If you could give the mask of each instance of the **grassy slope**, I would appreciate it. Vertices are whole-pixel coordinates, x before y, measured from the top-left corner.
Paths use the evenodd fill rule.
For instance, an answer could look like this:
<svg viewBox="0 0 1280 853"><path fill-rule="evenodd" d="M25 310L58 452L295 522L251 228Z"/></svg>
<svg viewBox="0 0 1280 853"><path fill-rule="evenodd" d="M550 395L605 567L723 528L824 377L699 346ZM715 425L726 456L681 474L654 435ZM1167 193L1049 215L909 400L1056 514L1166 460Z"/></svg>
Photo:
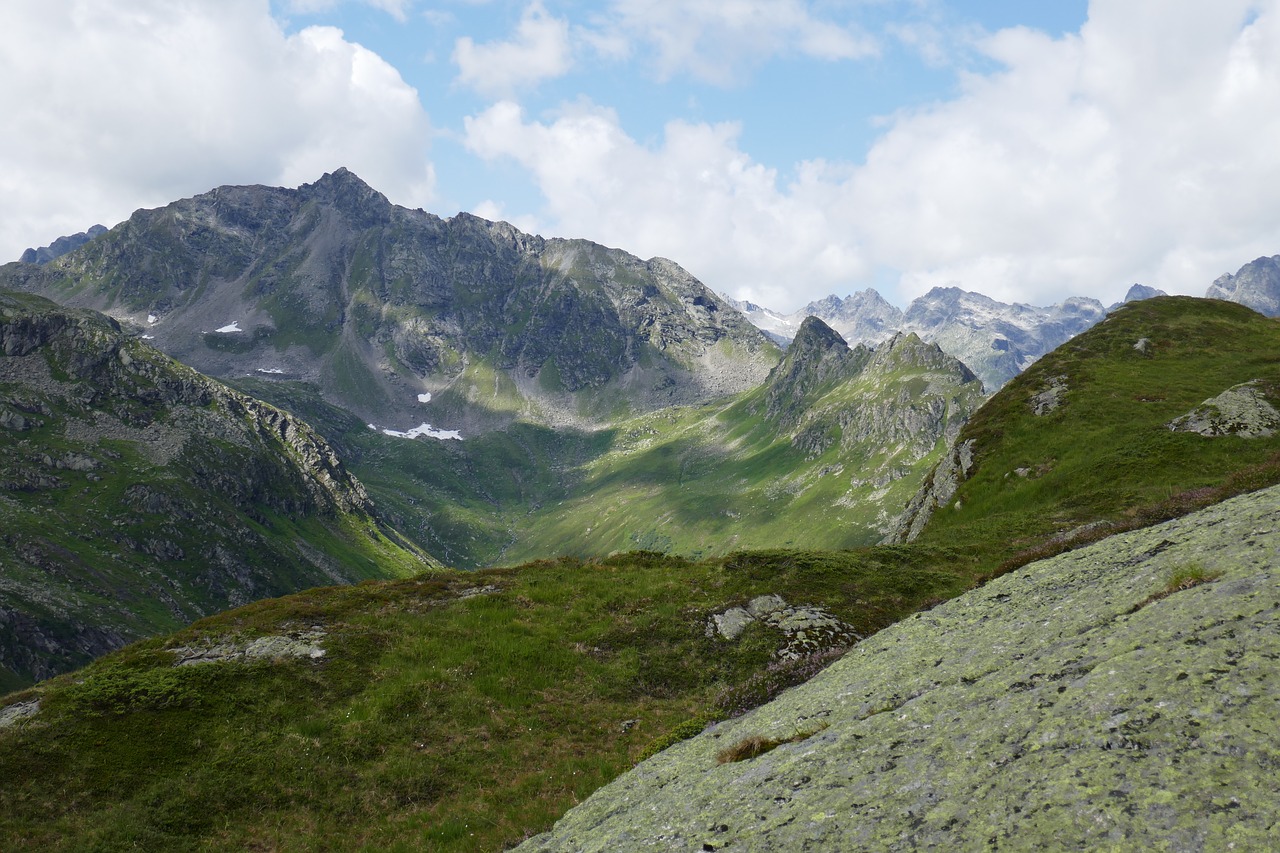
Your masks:
<svg viewBox="0 0 1280 853"><path fill-rule="evenodd" d="M443 572L418 579L314 590L206 619L170 638L145 641L3 702L39 696L39 715L0 732L0 778L22 781L0 788L0 848L30 846L44 850L175 849L494 849L546 827L564 810L628 767L666 734L696 732L702 721L763 700L782 686L812 673L825 659L769 666L778 638L758 623L736 643L706 637L708 615L761 593L781 593L788 601L824 604L864 633L878 629L928 600L957 593L965 580L932 567L947 556L927 549L888 548L860 553L769 552L698 564L642 552L589 563L570 559L475 573ZM253 637L316 624L328 631L323 660L174 667L166 645ZM460 592L484 584L499 588L492 593L459 600Z"/></svg>
<svg viewBox="0 0 1280 853"><path fill-rule="evenodd" d="M1261 379L1274 404L1280 402L1280 323L1234 303L1179 297L1133 302L1111 315L1106 321L1043 358L980 409L962 431L959 441L974 440L975 469L954 496L962 508L939 510L919 541L961 547L985 554L1041 553L1054 548L1046 540L1093 522L1108 522L1094 536L1115 528L1154 522L1239 491L1271 484L1280 476L1280 436L1248 439L1231 436L1212 438L1169 430L1165 424L1235 384ZM1045 416L1034 416L1030 400L1054 377L1065 376L1068 389L1061 407ZM1142 337L1151 341L1145 353L1133 347ZM1031 470L1030 476L1018 476L1018 468Z"/></svg>

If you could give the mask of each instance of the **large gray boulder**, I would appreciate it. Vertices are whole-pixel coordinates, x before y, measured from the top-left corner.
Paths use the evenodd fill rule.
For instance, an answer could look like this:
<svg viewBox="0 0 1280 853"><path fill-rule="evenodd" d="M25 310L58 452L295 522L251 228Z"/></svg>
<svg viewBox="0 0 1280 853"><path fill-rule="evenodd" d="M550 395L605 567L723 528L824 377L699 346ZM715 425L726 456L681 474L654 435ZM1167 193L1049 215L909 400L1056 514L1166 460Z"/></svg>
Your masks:
<svg viewBox="0 0 1280 853"><path fill-rule="evenodd" d="M1273 849L1280 815L1276 784L1280 752L1280 596L1275 555L1280 544L1280 488L1270 488L1149 529L1132 532L1029 566L872 636L813 680L744 716L723 722L641 764L569 812L551 832L527 841L520 850L686 850L1155 849L1179 851Z"/></svg>

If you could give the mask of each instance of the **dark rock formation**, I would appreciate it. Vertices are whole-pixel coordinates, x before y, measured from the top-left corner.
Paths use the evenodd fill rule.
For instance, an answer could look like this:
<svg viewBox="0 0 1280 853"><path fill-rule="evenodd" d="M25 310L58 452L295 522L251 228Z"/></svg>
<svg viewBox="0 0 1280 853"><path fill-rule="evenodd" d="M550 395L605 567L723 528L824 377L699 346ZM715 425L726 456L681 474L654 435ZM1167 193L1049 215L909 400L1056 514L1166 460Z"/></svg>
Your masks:
<svg viewBox="0 0 1280 853"><path fill-rule="evenodd" d="M20 263L35 264L44 264L56 259L81 246L109 230L104 226L99 224L91 227L87 231L68 236L59 237L48 246L37 248L27 248L20 257Z"/></svg>

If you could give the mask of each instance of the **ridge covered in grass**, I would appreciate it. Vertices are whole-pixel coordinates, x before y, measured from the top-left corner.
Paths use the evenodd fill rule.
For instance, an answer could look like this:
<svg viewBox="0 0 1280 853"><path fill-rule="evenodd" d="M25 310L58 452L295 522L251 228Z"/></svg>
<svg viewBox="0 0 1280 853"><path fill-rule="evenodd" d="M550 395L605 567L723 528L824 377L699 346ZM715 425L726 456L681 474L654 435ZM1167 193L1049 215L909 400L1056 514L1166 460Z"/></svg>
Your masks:
<svg viewBox="0 0 1280 853"><path fill-rule="evenodd" d="M1094 327L1041 359L980 408L961 431L956 445L969 442L974 463L947 506L938 509L918 540L1013 557L1022 552L1022 562L1123 529L1150 524L1245 491L1280 482L1280 436L1208 436L1171 430L1168 424L1231 387L1256 380L1263 397L1280 404L1280 323L1235 303L1186 297L1162 297L1127 304Z"/></svg>
<svg viewBox="0 0 1280 853"><path fill-rule="evenodd" d="M38 700L39 711L0 732L0 849L33 845L41 850L174 849L494 850L547 827L560 813L632 765L653 744L688 721L725 718L812 674L810 659L779 660L780 633L758 622L732 642L707 629L712 615L764 593L825 608L861 634L874 632L932 599L954 595L967 580L946 570L947 553L917 548L886 548L863 552L757 552L697 563L643 552L593 562L565 559L473 573L443 571L413 579L319 589L253 604L200 622L170 637L144 641L0 702L3 707ZM223 647L302 630L318 637L324 656L175 666L178 649Z"/></svg>

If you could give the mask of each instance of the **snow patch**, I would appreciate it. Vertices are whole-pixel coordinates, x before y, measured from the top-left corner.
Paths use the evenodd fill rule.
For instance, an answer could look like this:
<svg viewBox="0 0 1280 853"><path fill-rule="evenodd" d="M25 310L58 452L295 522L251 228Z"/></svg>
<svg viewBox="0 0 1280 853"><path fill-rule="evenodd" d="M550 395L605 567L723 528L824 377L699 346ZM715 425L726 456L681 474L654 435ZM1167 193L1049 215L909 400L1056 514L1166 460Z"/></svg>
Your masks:
<svg viewBox="0 0 1280 853"><path fill-rule="evenodd" d="M277 368L257 368L256 373L275 375L282 375L286 372L281 369Z"/></svg>
<svg viewBox="0 0 1280 853"><path fill-rule="evenodd" d="M432 398L431 392L426 392L417 395L417 399L419 403L428 403Z"/></svg>
<svg viewBox="0 0 1280 853"><path fill-rule="evenodd" d="M392 437L413 439L423 436L440 440L463 440L458 430L445 430L437 429L425 422L418 426L406 431L400 431L382 428L381 433Z"/></svg>
<svg viewBox="0 0 1280 853"><path fill-rule="evenodd" d="M214 330L218 333L234 333L243 331L239 327L238 320Z"/></svg>
<svg viewBox="0 0 1280 853"><path fill-rule="evenodd" d="M152 335L144 334L140 336L142 340L153 340L154 336Z"/></svg>
<svg viewBox="0 0 1280 853"><path fill-rule="evenodd" d="M147 322L149 325L153 325L159 322L159 317L154 314L148 314L147 318Z"/></svg>

